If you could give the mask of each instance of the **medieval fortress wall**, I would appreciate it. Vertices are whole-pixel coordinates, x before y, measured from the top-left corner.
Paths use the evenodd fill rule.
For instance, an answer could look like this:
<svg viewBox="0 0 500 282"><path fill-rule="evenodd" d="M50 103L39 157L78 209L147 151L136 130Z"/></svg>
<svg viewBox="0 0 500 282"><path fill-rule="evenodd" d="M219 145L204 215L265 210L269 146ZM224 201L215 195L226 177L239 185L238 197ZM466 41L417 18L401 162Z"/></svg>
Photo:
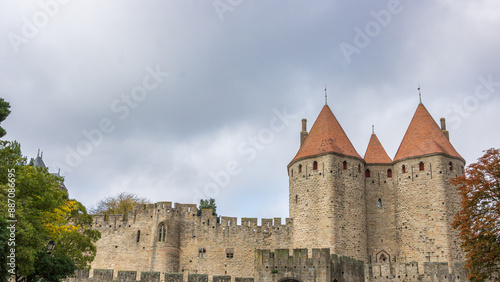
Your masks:
<svg viewBox="0 0 500 282"><path fill-rule="evenodd" d="M375 281L467 281L463 267L464 257L460 248L456 231L451 228L454 216L459 210L460 199L457 191L450 183L450 179L463 175L465 162L449 143L447 131L440 129L422 104L420 104L394 160L389 157L373 132L364 159L359 156L326 104L308 136L304 120L299 152L288 166L289 184L289 218L282 222L280 218L268 219L243 218L239 225L235 217L215 217L210 210L198 211L196 205L165 202L137 206L127 215L104 216L95 214L92 227L101 231L102 237L97 243L98 252L92 266L90 277L110 279L132 275L129 280L142 279L146 281ZM151 275L157 278L151 280L145 279Z"/></svg>
<svg viewBox="0 0 500 282"><path fill-rule="evenodd" d="M167 273L200 273L213 275L229 275L237 277L254 277L255 249L277 249L290 248L291 237L293 233L293 225L290 219L282 223L281 218L267 219L262 219L261 226L257 224L257 218L241 218L241 224L237 225L237 218L229 217L221 217L219 223L216 216L212 215L212 210L203 210L200 217L196 205L182 205L177 203L173 207L171 202L160 202L155 204L139 205L126 217L122 215L109 216L95 215L93 227L102 233L102 238L97 242L98 252L92 264L92 269L114 269L114 278L120 270L133 270L139 272L157 271L162 274Z"/></svg>

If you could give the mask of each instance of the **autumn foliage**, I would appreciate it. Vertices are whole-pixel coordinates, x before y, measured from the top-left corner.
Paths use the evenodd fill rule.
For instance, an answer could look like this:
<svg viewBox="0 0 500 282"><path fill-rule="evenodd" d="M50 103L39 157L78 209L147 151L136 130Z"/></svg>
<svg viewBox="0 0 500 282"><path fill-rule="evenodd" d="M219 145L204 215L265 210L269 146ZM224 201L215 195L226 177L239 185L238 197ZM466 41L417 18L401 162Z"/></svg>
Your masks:
<svg viewBox="0 0 500 282"><path fill-rule="evenodd" d="M468 278L472 281L482 281L500 279L500 167L500 149L489 149L477 162L472 164L467 167L465 175L452 179L452 184L457 185L461 198L461 210L455 217L453 227L458 230L461 240L461 244L466 256L466 263L465 267L468 272Z"/></svg>

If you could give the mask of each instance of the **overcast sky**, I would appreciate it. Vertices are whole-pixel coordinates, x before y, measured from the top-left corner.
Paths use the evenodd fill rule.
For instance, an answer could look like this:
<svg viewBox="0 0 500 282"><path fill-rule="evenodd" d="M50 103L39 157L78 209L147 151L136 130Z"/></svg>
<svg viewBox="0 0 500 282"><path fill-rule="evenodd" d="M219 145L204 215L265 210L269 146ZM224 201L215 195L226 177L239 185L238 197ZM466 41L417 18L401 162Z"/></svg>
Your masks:
<svg viewBox="0 0 500 282"><path fill-rule="evenodd" d="M89 206L106 197L125 191L149 198L152 202L165 201L194 204L200 198L216 198L219 214L226 216L269 218L288 216L288 179L286 167L298 150L302 118L307 118L309 130L323 106L326 84L329 105L360 155L364 156L373 124L378 137L392 159L417 108L419 84L423 102L435 120L446 116L452 144L469 164L476 161L485 149L500 146L500 3L494 0L474 1L457 0L453 1L256 1L234 0L196 1L185 0L143 1L52 0L30 1L4 0L0 5L0 96L11 104L12 113L1 125L8 133L3 139L20 141L25 156L35 157L39 148L43 151L43 159L52 173L60 169L71 197Z"/></svg>

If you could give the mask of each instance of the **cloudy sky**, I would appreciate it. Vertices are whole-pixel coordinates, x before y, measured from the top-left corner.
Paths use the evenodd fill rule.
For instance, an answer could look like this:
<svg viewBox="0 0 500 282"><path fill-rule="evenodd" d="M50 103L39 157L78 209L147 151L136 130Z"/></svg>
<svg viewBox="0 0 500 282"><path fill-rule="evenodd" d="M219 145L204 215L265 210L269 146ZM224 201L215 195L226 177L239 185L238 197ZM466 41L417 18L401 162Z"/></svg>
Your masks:
<svg viewBox="0 0 500 282"><path fill-rule="evenodd" d="M446 117L452 143L468 163L474 162L486 148L500 147L500 34L500 2L493 0L459 1L256 1L234 0L196 1L187 0L143 1L52 0L30 1L4 0L0 5L0 96L11 103L12 114L0 125L8 131L4 139L20 141L25 156L35 157L39 148L43 151L43 159L53 173L60 168L71 197L91 206L101 199L125 191L157 201L194 203L200 198L216 197L219 213L225 216L271 218L288 216L288 180L286 167L298 150L302 118L308 118L310 128L324 104L325 84L328 92L328 103L360 155L364 155L373 124L379 139L393 159L418 103L417 87L421 86L423 103L436 120Z"/></svg>

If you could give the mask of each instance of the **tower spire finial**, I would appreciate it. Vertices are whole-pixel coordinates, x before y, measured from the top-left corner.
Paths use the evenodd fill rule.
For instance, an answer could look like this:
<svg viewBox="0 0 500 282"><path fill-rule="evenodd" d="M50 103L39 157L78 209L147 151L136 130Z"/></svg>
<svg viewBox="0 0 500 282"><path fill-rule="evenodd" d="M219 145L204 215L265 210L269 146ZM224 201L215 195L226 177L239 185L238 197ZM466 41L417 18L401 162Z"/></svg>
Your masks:
<svg viewBox="0 0 500 282"><path fill-rule="evenodd" d="M372 134L376 134L374 132L374 125L372 125Z"/></svg>
<svg viewBox="0 0 500 282"><path fill-rule="evenodd" d="M325 105L327 105L327 88L325 83Z"/></svg>
<svg viewBox="0 0 500 282"><path fill-rule="evenodd" d="M420 83L418 88L419 94L419 103L422 104L421 94L421 90Z"/></svg>

